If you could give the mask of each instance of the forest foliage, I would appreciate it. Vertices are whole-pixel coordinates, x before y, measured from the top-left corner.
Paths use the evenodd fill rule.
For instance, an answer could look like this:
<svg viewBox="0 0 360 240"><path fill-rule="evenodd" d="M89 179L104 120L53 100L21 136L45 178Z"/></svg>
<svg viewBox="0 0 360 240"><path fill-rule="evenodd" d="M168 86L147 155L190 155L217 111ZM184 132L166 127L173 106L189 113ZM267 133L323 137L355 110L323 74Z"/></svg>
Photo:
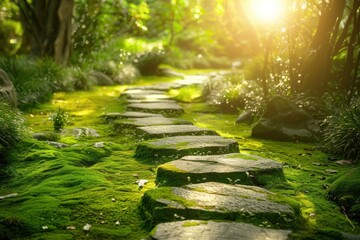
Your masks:
<svg viewBox="0 0 360 240"><path fill-rule="evenodd" d="M123 83L136 77L136 68L143 75L161 74L158 67L165 63L178 68L229 68L231 64L244 66L243 72L236 72L222 80L205 87L204 94L214 89L221 93L212 100L233 112L246 109L261 115L261 110L268 99L275 95L287 96L317 117L323 119L330 114L327 110L326 104L329 98L343 106L339 110L358 102L360 85L359 75L360 55L360 38L359 34L360 22L360 2L355 0L306 1L304 0L282 1L282 11L276 19L261 19L261 7L266 7L269 2L263 1L254 9L251 4L257 1L217 0L206 1L202 0L149 0L123 1L101 0L88 1L80 0L53 1L1 0L0 29L1 35L0 39L1 67L10 72L19 94L20 107L24 108L50 99L52 92L89 89L93 83L88 76L94 70L104 73L115 79L115 83ZM33 77L27 77L35 67L39 63L42 71L34 72ZM23 61L33 62L33 57L44 59L30 64L24 67ZM331 118L335 125L344 122L338 118ZM41 96L45 91L50 96ZM127 74L135 77L126 78ZM27 79L33 84L26 84ZM330 139L337 135L323 138ZM14 67L19 64L21 69Z"/></svg>

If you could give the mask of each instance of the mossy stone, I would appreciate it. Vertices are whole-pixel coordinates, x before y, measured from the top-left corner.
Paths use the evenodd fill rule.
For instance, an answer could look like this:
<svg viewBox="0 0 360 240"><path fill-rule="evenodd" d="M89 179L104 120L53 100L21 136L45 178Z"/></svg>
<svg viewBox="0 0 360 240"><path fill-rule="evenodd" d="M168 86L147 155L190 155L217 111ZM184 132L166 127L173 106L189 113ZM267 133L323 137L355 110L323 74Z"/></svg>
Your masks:
<svg viewBox="0 0 360 240"><path fill-rule="evenodd" d="M212 181L212 182L233 183L251 185L266 185L268 181L274 181L275 179L285 181L285 178L282 169L282 164L269 159L262 158L257 156L245 154L238 154L233 154L215 155L193 156L186 156L180 159L163 164L158 167L156 180L159 185L174 186L179 186L191 183L196 183Z"/></svg>
<svg viewBox="0 0 360 240"><path fill-rule="evenodd" d="M360 202L359 204L360 198L360 167L352 169L348 172L343 175L333 182L328 190L328 195L333 199L341 206L345 207L348 212L350 216L360 218Z"/></svg>

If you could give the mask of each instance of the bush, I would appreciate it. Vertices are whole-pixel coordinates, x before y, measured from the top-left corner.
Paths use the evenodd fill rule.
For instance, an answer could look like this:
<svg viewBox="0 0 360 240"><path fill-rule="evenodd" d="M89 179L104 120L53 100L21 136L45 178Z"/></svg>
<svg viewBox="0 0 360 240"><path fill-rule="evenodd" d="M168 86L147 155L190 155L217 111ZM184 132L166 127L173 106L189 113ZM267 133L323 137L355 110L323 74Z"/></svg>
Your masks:
<svg viewBox="0 0 360 240"><path fill-rule="evenodd" d="M24 121L20 114L11 109L6 103L0 101L0 156L3 156L7 150L11 149L19 140L25 136L26 132L24 125Z"/></svg>
<svg viewBox="0 0 360 240"><path fill-rule="evenodd" d="M346 101L342 101L341 98L336 100L328 98L328 104L329 102L328 111L332 113L324 119L322 126L323 128L323 135L322 142L325 150L332 154L339 155L344 157L353 159L358 160L360 159L360 97L353 99L350 104L346 104Z"/></svg>
<svg viewBox="0 0 360 240"><path fill-rule="evenodd" d="M165 56L165 52L162 50L158 48L154 48L154 49L147 51L141 52L135 55L135 57L133 61L133 63L138 69L141 75L157 75L159 74L158 69L160 64L164 62Z"/></svg>
<svg viewBox="0 0 360 240"><path fill-rule="evenodd" d="M18 105L20 109L26 109L34 106L40 103L46 102L50 100L55 90L63 90L64 86L61 86L61 82L63 78L63 69L49 59L38 60L38 61L24 57L12 58L0 57L0 66L9 76L14 85L17 92Z"/></svg>
<svg viewBox="0 0 360 240"><path fill-rule="evenodd" d="M203 87L202 96L207 99L209 103L219 106L219 110L223 112L235 113L240 110L244 110L251 111L255 115L260 115L264 105L263 97L260 92L261 90L258 85L256 81L248 81L244 79L242 74L233 73L225 76L217 76L206 83Z"/></svg>

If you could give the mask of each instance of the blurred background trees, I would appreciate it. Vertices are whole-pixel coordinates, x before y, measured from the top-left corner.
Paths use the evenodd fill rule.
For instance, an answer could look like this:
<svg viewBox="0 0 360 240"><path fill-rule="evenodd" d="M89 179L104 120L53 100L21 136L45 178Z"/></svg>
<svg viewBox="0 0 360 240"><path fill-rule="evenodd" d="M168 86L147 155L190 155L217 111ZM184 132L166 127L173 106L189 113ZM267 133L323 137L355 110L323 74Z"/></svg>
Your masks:
<svg viewBox="0 0 360 240"><path fill-rule="evenodd" d="M27 107L51 99L52 92L89 89L92 83L90 76L99 76L94 71L106 74L117 84L131 82L137 75L138 70L143 75L160 74L159 66L166 64L178 68L209 68L228 69L232 66L235 71L220 80L216 79L204 87L204 96L214 103L228 106L223 108L233 112L249 110L260 114L265 102L271 97L279 94L293 99L296 103L316 116L329 115L332 109L327 110L323 102L336 101L348 106L357 102L360 86L360 35L360 1L356 0L200 0L88 0L0 0L0 66L9 74L18 92L19 107ZM240 71L235 70L240 66L244 68ZM219 94L209 94L214 91Z"/></svg>

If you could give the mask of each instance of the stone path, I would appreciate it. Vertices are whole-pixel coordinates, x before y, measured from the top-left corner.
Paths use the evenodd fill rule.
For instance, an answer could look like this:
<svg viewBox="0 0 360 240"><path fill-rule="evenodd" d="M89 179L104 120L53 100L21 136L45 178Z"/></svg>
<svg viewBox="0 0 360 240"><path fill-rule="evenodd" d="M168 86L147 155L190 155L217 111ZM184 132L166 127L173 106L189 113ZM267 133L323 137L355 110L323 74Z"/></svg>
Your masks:
<svg viewBox="0 0 360 240"><path fill-rule="evenodd" d="M257 156L239 153L239 147L237 141L221 137L214 131L197 127L190 122L180 119L184 109L168 96L167 92L172 88L179 88L185 86L203 83L207 78L203 76L188 76L184 79L172 82L139 87L127 90L121 95L128 100L127 113L109 113L103 116L107 121L111 121L117 129L135 128L134 133L142 139L137 147L135 157L140 161L150 161L163 164L158 167L156 183L159 187L145 192L140 204L140 209L148 227L155 227L150 234L152 239L285 239L289 239L292 232L288 229L294 221L300 219L299 208L286 198L259 187L266 184L269 179L285 180L282 170L282 164L269 159L265 159ZM180 118L171 118L175 116Z"/></svg>

